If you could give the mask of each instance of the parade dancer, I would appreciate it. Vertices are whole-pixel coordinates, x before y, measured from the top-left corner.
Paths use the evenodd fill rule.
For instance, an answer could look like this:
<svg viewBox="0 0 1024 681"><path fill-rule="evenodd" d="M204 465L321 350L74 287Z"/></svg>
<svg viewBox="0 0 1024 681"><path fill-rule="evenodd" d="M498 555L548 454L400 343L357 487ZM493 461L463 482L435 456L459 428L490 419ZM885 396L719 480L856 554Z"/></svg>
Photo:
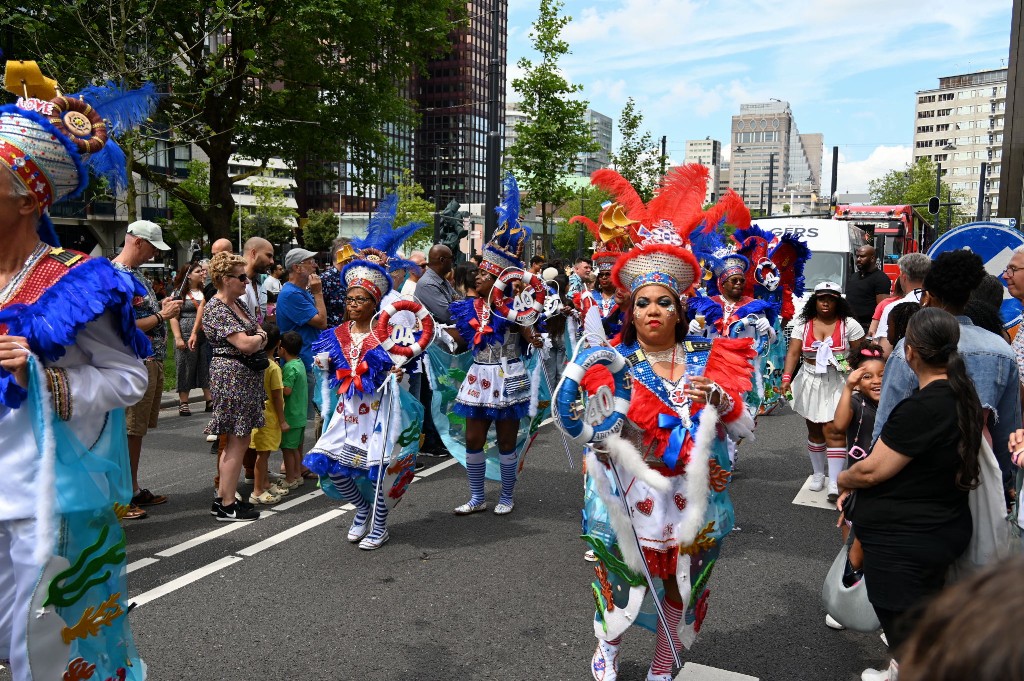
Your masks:
<svg viewBox="0 0 1024 681"><path fill-rule="evenodd" d="M382 491L378 482L392 472L395 445L400 429L397 404L401 396L392 393L387 401L379 390L389 378L389 372L400 373L370 324L382 300L394 287L389 271L396 269L418 270L417 266L396 256L399 246L422 225L418 223L392 229L398 196L391 194L383 199L369 226L367 237L351 242L357 256L342 268L341 277L346 289L345 303L347 320L323 332L312 348L317 363L326 370L330 387L338 396L337 407L330 413L331 396L324 396L325 412L332 415L322 435L303 459L304 465L319 476L328 478L339 494L357 508L346 538L364 550L376 550L390 539L387 524L389 501L396 502L411 479L415 456L404 459L400 489ZM361 490L359 481L374 483Z"/></svg>
<svg viewBox="0 0 1024 681"><path fill-rule="evenodd" d="M594 291L584 291L573 294L572 299L581 329L587 312L591 306L597 306L607 337L615 337L620 331L622 326L624 293L616 288L611 275L612 270L622 252L625 241L628 237L626 228L635 223L627 218L621 205L609 201L603 206L597 223L584 216L575 216L569 221L583 223L595 238L592 261L597 270L596 285Z"/></svg>
<svg viewBox="0 0 1024 681"><path fill-rule="evenodd" d="M518 460L517 443L520 420L528 414L531 395L531 379L522 358L520 336L536 348L543 348L543 339L533 328L512 323L496 314L488 304L495 281L508 268L524 269L522 252L532 232L520 222L518 189L513 177L509 174L504 181L505 196L498 208L500 226L483 249L483 259L477 275L477 297L451 303L450 309L454 330L448 331L460 346L472 349L474 360L460 388L453 407L454 412L466 419L466 467L471 495L468 501L454 509L455 515L468 515L486 510L485 489L486 456L485 451L486 437L493 421L495 428L499 452L501 493L493 512L497 515L508 515L513 509Z"/></svg>
<svg viewBox="0 0 1024 681"><path fill-rule="evenodd" d="M616 285L629 292L623 329L617 349L626 361L633 391L622 433L610 437L588 455L588 474L593 477L615 532L607 542L587 536L599 559L594 592L600 608L594 620L598 644L592 660L592 675L599 681L616 680L622 632L635 620L634 599L638 609L648 577L660 579L665 593L660 603L655 656L646 678L655 681L670 681L677 651L692 645L707 610L710 573L718 558L722 540L733 528L733 510L726 489L731 473L723 431L737 437L749 434L753 423L744 407L741 394L750 389L751 361L755 356L750 339L686 338L685 295L691 291L701 269L686 245L687 236L703 219L701 212L707 169L691 164L671 170L656 197L646 207L628 182L612 169L594 173L592 183L612 193L638 225L629 229L635 246L620 258L611 275ZM582 383L589 395L615 385L606 369L596 366L587 371ZM612 581L631 584L629 604L614 603Z"/></svg>
<svg viewBox="0 0 1024 681"><path fill-rule="evenodd" d="M7 83L19 83L20 106L0 107L0 320L0 463L8 475L0 506L0 660L9 660L14 681L98 678L145 679L145 668L136 649L126 615L129 600L125 578L125 537L117 519L127 511L132 492L123 408L140 400L147 387L147 371L141 359L151 353L150 341L136 328L132 300L147 294L143 286L118 274L109 261L60 248L47 211L56 202L82 194L89 180L89 167L117 185L124 180L124 156L113 152L105 118L129 129L141 122L138 117L104 107L109 92L95 87L88 96L93 105L76 96L58 97L33 62L8 62ZM146 92L117 92L123 104L130 101L144 120L156 100Z"/></svg>

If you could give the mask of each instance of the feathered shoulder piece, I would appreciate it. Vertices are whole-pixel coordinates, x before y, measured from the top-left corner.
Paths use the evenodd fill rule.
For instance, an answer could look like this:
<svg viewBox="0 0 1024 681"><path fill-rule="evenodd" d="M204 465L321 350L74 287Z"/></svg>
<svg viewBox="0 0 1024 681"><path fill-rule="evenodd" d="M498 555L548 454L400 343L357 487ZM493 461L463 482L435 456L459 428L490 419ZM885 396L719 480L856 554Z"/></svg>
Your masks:
<svg viewBox="0 0 1024 681"><path fill-rule="evenodd" d="M811 256L811 251L803 239L787 232L781 236L777 245L773 248L769 257L779 270L783 287L794 295L799 296L804 293L804 266Z"/></svg>

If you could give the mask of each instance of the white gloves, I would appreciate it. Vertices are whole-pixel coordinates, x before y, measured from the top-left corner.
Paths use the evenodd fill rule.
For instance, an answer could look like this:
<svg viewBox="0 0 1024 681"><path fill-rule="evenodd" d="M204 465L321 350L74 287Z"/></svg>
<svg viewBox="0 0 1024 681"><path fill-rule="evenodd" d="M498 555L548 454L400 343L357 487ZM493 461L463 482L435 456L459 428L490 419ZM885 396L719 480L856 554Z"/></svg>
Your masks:
<svg viewBox="0 0 1024 681"><path fill-rule="evenodd" d="M759 335L769 335L772 330L772 326L766 318L762 317L758 317L755 323L755 327Z"/></svg>
<svg viewBox="0 0 1024 681"><path fill-rule="evenodd" d="M696 320L691 320L689 324L688 331L688 335L702 335L703 331L703 328L700 323Z"/></svg>

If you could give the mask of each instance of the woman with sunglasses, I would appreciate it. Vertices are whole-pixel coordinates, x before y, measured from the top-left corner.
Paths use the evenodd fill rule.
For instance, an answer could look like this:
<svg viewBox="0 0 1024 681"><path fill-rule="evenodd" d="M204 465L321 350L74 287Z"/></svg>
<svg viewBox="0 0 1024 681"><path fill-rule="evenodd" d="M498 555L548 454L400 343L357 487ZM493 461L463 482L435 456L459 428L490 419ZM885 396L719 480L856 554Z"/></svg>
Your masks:
<svg viewBox="0 0 1024 681"><path fill-rule="evenodd" d="M215 255L210 264L211 279L218 292L206 304L202 318L202 326L212 347L210 381L213 405L213 416L204 433L215 435L226 435L226 444L219 462L218 494L210 511L218 521L248 521L258 519L260 515L250 504L236 499L237 484L244 454L249 445L253 429L264 426L263 406L266 399L262 372L249 367L245 357L265 348L267 341L267 334L259 327L246 306L238 301L245 294L248 278L245 272L246 261L240 256L222 252Z"/></svg>
<svg viewBox="0 0 1024 681"><path fill-rule="evenodd" d="M845 433L834 426L833 420L849 368L849 358L858 352L865 336L864 330L854 317L839 285L833 282L820 282L807 300L800 317L794 325L783 371L781 390L784 395L792 389L791 407L805 419L808 434L807 447L813 474L808 490L818 492L825 488L827 462L828 476L828 499L833 502L838 496L837 481L839 474L845 467L847 454ZM793 379L799 362L801 371Z"/></svg>
<svg viewBox="0 0 1024 681"><path fill-rule="evenodd" d="M366 494L393 459L381 437L392 414L381 412L382 395L379 389L392 371L399 372L371 326L381 300L395 288L390 272L399 269L419 271L418 265L395 256L402 242L422 225L416 224L392 229L398 198L392 194L384 198L372 220L367 237L351 241L357 255L341 268L341 280L345 289L345 321L322 332L311 349L318 365L327 371L327 384L337 397L337 406L330 410L333 397L324 394L325 430L303 460L304 465L322 478L328 478L340 495L355 507L355 514L346 538L364 550L376 550L389 540L387 494ZM393 439L398 423L392 423L387 427ZM414 458L409 460L410 469L416 463Z"/></svg>

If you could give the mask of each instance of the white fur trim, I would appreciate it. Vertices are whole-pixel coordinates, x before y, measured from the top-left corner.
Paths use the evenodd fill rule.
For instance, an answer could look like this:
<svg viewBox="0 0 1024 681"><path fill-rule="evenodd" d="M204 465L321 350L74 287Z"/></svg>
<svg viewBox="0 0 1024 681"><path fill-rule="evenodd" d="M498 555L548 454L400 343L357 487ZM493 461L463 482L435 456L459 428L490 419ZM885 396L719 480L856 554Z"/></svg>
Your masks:
<svg viewBox="0 0 1024 681"><path fill-rule="evenodd" d="M645 563L635 540L635 532L630 519L623 507L623 497L614 495L605 473L605 465L598 461L593 451L588 448L586 455L588 475L594 480L597 491L604 503L609 517L609 521L617 537L617 545L624 561L630 568L643 575Z"/></svg>
<svg viewBox="0 0 1024 681"><path fill-rule="evenodd" d="M535 418L538 412L539 396L539 391L544 360L543 356L538 356L536 360L536 364L532 373L531 379L529 408L528 413L531 419Z"/></svg>
<svg viewBox="0 0 1024 681"><path fill-rule="evenodd" d="M680 521L677 525L676 535L681 546L690 545L705 524L705 518L710 492L709 486L710 470L709 459L713 442L716 436L716 426L718 422L717 412L713 409L706 408L701 411L700 421L695 439L685 471L686 482L685 486L687 503Z"/></svg>
<svg viewBox="0 0 1024 681"><path fill-rule="evenodd" d="M741 415L733 421L724 423L725 428L730 437L735 441L742 439L755 439L754 433L755 421L746 408L744 408Z"/></svg>
<svg viewBox="0 0 1024 681"><path fill-rule="evenodd" d="M644 461L642 456L634 445L617 434L611 436L605 441L608 455L617 465L621 473L637 478L655 490L661 492L666 492L670 487L670 481L664 476L650 468Z"/></svg>
<svg viewBox="0 0 1024 681"><path fill-rule="evenodd" d="M325 433L335 412L331 407L331 398L329 372L317 369L317 375L320 380L321 410L321 415L323 420L322 431Z"/></svg>
<svg viewBox="0 0 1024 681"><path fill-rule="evenodd" d="M36 522L36 541L33 558L36 564L44 565L53 554L56 542L55 501L56 482L55 465L55 437L53 429L53 419L52 398L41 362L34 356L30 356L29 361L31 366L30 377L37 385L39 414L36 416L42 420L43 441L39 444L41 449L35 483L37 492L35 508Z"/></svg>

